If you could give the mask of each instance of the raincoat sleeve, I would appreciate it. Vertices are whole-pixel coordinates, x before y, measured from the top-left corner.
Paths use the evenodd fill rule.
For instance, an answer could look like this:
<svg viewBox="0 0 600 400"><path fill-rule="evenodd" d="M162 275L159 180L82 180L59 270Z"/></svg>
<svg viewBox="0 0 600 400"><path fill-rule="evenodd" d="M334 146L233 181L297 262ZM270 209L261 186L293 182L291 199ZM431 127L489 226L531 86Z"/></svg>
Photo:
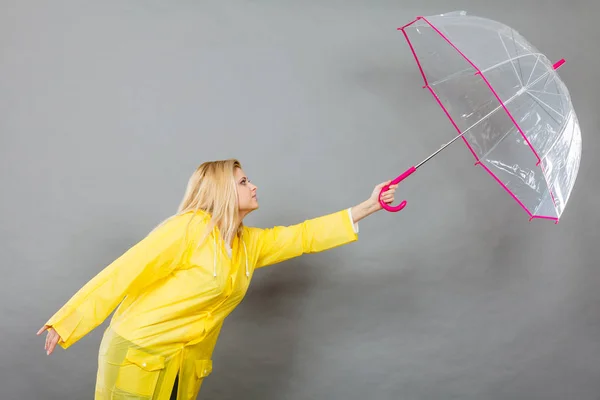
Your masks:
<svg viewBox="0 0 600 400"><path fill-rule="evenodd" d="M259 268L281 262L304 254L320 252L344 245L358 240L358 225L354 223L350 209L307 220L299 224L288 226L278 226L266 229L254 228L249 228L252 243L254 268Z"/></svg>
<svg viewBox="0 0 600 400"><path fill-rule="evenodd" d="M54 328L61 338L59 345L65 349L69 347L104 321L129 292L138 290L168 275L176 266L176 258L183 249L183 245L185 229L188 219L181 216L176 216L155 229L143 239L106 267L88 282L54 315L45 324Z"/></svg>

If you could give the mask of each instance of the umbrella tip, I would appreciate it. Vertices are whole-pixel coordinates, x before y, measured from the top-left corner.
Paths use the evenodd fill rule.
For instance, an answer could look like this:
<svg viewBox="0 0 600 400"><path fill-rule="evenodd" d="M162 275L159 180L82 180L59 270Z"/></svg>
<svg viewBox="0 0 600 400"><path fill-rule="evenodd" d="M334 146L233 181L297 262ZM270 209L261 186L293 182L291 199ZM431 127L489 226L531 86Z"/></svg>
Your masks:
<svg viewBox="0 0 600 400"><path fill-rule="evenodd" d="M553 69L556 70L559 68L566 62L565 59L562 59L558 61L553 65Z"/></svg>

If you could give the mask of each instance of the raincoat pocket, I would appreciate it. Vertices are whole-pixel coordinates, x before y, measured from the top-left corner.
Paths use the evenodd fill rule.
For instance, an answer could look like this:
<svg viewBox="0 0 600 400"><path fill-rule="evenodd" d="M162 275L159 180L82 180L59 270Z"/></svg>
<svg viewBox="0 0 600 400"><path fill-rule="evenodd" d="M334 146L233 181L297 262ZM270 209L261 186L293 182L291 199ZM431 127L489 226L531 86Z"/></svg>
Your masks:
<svg viewBox="0 0 600 400"><path fill-rule="evenodd" d="M196 360L195 363L196 374L198 379L202 379L206 377L211 374L212 370L212 360Z"/></svg>
<svg viewBox="0 0 600 400"><path fill-rule="evenodd" d="M119 368L117 379L115 385L120 390L138 395L151 397L155 390L161 370L165 368L165 361L164 357L150 354L135 348L129 348L126 355L123 363Z"/></svg>
<svg viewBox="0 0 600 400"><path fill-rule="evenodd" d="M190 384L188 387L188 398L196 398L198 394L204 378L210 375L212 371L212 360L195 360L195 373L190 380Z"/></svg>

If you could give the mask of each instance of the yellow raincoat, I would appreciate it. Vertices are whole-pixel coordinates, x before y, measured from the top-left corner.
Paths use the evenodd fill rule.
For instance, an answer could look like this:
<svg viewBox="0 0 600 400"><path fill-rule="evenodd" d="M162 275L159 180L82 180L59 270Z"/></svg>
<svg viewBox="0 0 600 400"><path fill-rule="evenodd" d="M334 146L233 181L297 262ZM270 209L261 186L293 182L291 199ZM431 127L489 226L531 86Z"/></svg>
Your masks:
<svg viewBox="0 0 600 400"><path fill-rule="evenodd" d="M348 209L290 226L265 229L245 227L229 249L222 240L218 228L212 230L198 249L197 244L204 235L210 216L203 212L189 212L169 219L99 273L78 291L47 323L55 329L62 339L59 345L66 349L103 322L118 305L100 345L95 400L169 400L175 380L179 376L178 400L196 399L203 380L212 372L212 354L224 320L243 299L255 269L284 261L304 254L328 250L357 240L358 229Z"/></svg>

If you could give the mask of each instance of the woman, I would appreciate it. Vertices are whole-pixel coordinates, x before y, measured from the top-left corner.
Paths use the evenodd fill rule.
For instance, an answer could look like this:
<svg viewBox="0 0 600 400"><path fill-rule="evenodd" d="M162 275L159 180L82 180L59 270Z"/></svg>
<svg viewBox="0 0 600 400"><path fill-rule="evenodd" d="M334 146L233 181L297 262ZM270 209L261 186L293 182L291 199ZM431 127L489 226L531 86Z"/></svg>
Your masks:
<svg viewBox="0 0 600 400"><path fill-rule="evenodd" d="M212 371L212 354L224 320L243 299L255 269L281 262L303 254L325 251L357 240L358 221L381 209L379 194L386 182L376 186L369 199L354 207L290 226L261 229L243 226L243 218L258 207L256 188L246 176L238 160L231 159L203 163L192 175L177 213L161 224L87 283L39 330L38 336L47 330L45 349L51 355L57 344L66 349L103 322L118 305L100 345L95 393L95 399L196 399L203 381ZM387 203L393 203L396 184L380 197Z"/></svg>

